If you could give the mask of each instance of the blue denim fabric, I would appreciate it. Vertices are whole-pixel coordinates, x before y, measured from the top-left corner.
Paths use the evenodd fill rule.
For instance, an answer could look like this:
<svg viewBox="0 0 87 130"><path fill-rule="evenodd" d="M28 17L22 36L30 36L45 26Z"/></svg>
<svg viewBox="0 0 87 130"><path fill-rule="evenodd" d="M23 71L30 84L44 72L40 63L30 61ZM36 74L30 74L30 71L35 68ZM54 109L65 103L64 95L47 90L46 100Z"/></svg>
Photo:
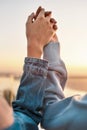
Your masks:
<svg viewBox="0 0 87 130"><path fill-rule="evenodd" d="M82 97L78 96L76 96L70 97L54 103L55 104L51 104L46 108L45 113L45 114L42 121L42 127L43 125L44 129L49 130L87 130L87 95L86 95Z"/></svg>
<svg viewBox="0 0 87 130"><path fill-rule="evenodd" d="M24 114L21 112L14 112L14 121L13 125L6 129L4 130L38 130L38 129L37 125L33 119L25 114Z"/></svg>
<svg viewBox="0 0 87 130"><path fill-rule="evenodd" d="M17 99L13 103L14 115L15 121L13 125L7 129L5 130L38 130L37 126L39 122L41 122L41 126L46 130L87 130L87 95L83 96L85 97L76 96L65 98L63 90L66 82L67 77L67 73L66 68L60 56L60 48L59 43L49 43L44 49L44 56L43 56L45 60L38 59L32 58L26 58L25 60L24 71L20 84L17 95Z"/></svg>
<svg viewBox="0 0 87 130"><path fill-rule="evenodd" d="M48 62L46 60L36 59L34 58L30 58L26 57L25 60L24 71L17 94L16 101L13 102L13 106L14 114L15 121L13 125L7 129L5 130L38 130L38 124L41 120L42 116L42 112L41 112L43 107L43 103L45 88L44 82L46 78L47 74L48 66Z"/></svg>
<svg viewBox="0 0 87 130"><path fill-rule="evenodd" d="M61 59L60 54L60 46L59 42L57 43L55 43L51 42L51 43L47 45L44 49L43 59L46 59L48 62L48 71L46 81L45 97L44 100L44 106L45 108L48 104L52 103L56 103L54 102L59 101L65 97L64 94L64 92L63 92L67 78L67 71L64 63Z"/></svg>
<svg viewBox="0 0 87 130"><path fill-rule="evenodd" d="M63 90L64 90L65 85L67 77L67 73L66 68L62 60L61 61L60 52L60 47L59 43L49 43L44 49L44 56L43 56L47 61L48 59L48 72L46 82L47 80L45 92L44 107L42 120L41 124L44 129L49 130L87 130L87 95L83 96L84 97L79 96L75 96L67 98L64 98Z"/></svg>

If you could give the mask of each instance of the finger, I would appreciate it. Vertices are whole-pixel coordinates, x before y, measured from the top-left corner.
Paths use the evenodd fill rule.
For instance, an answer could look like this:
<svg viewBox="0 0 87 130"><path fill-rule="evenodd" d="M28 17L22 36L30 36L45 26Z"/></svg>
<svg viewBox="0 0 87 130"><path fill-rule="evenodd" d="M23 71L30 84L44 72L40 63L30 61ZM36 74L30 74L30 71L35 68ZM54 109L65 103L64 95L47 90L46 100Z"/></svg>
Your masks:
<svg viewBox="0 0 87 130"><path fill-rule="evenodd" d="M36 19L40 12L43 8L41 6L37 9L36 14L34 18L35 19ZM45 15L45 17L49 16L52 12L50 11L46 11L44 15Z"/></svg>
<svg viewBox="0 0 87 130"><path fill-rule="evenodd" d="M46 11L45 13L45 17L49 16L49 14L50 16L52 12L50 11Z"/></svg>
<svg viewBox="0 0 87 130"><path fill-rule="evenodd" d="M51 38L50 41L52 39L56 32L53 28L51 33L52 35L51 34Z"/></svg>
<svg viewBox="0 0 87 130"><path fill-rule="evenodd" d="M49 15L45 17L49 22L50 20L52 15L52 11L50 14L49 12Z"/></svg>
<svg viewBox="0 0 87 130"><path fill-rule="evenodd" d="M44 16L45 10L43 7L42 9L38 15L37 18L44 17L46 16Z"/></svg>
<svg viewBox="0 0 87 130"><path fill-rule="evenodd" d="M56 24L54 24L53 27L54 30L56 31L58 28Z"/></svg>
<svg viewBox="0 0 87 130"><path fill-rule="evenodd" d="M57 38L56 32L53 37L57 42L58 40L58 36Z"/></svg>
<svg viewBox="0 0 87 130"><path fill-rule="evenodd" d="M57 22L53 17L52 19L51 17L50 22L56 24Z"/></svg>
<svg viewBox="0 0 87 130"><path fill-rule="evenodd" d="M28 18L27 21L27 23L32 23L33 22L34 14L33 12Z"/></svg>
<svg viewBox="0 0 87 130"><path fill-rule="evenodd" d="M36 14L34 18L35 20L41 11L43 9L41 8L43 7L39 6L36 12Z"/></svg>

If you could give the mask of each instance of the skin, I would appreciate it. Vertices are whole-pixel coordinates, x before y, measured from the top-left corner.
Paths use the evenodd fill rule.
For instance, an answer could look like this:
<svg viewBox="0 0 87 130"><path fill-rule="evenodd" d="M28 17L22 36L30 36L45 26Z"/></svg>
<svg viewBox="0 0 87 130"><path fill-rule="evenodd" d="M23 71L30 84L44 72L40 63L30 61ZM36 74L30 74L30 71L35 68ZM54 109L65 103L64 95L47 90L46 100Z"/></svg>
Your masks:
<svg viewBox="0 0 87 130"><path fill-rule="evenodd" d="M53 23L53 29L56 31L58 28L56 24L57 24L57 22L54 18L50 18L50 22ZM55 42L53 43L58 42L58 35L57 37L56 32L51 39L51 42ZM40 6L39 6L34 17L35 21L40 12L43 8ZM44 16L46 17L53 14L52 13L51 11L50 11L45 11Z"/></svg>
<svg viewBox="0 0 87 130"><path fill-rule="evenodd" d="M36 17L34 13L30 15L27 21L26 25L26 29L27 45L27 56L30 57L41 58L41 54L42 56L44 46L48 44L52 39L56 31L57 30L52 27L56 24L54 22L50 22L51 17L51 13L45 17L45 9L44 11L43 7L37 16L37 11L36 13ZM45 35L42 35L43 34Z"/></svg>
<svg viewBox="0 0 87 130"><path fill-rule="evenodd" d="M56 32L57 28L57 24L56 26L57 21L53 18L50 18L50 22L53 23L53 28ZM35 21L36 20L39 14L43 8L40 6L39 6L34 17ZM46 17L50 15L52 16L52 12L50 11L45 11L44 14L45 18Z"/></svg>
<svg viewBox="0 0 87 130"><path fill-rule="evenodd" d="M54 37L56 33L57 27L57 25L55 29L54 26L55 24L56 26L56 21L52 18L51 20L51 12L47 11L46 13L45 10L42 8L37 10L40 10L35 13L37 14L32 13L28 18L27 22L26 23L26 30L27 46L27 56L30 57L40 58L43 52L43 50L44 46L48 44L52 39L56 39ZM4 129L10 126L14 123L13 111L11 107L8 104L4 98L0 97L0 129ZM43 34L45 35L42 35Z"/></svg>
<svg viewBox="0 0 87 130"><path fill-rule="evenodd" d="M13 111L11 107L9 106L7 102L4 98L0 97L0 129L2 129L8 127L13 124L14 120L13 115Z"/></svg>

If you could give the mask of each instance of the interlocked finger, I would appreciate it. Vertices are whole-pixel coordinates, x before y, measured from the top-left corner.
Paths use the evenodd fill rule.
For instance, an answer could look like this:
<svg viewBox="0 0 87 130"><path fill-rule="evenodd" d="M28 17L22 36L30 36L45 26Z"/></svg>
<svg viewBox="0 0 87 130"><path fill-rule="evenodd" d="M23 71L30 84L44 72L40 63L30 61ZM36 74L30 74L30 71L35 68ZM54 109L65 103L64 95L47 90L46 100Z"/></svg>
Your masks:
<svg viewBox="0 0 87 130"><path fill-rule="evenodd" d="M34 14L33 12L28 18L26 23L32 23L33 22Z"/></svg>

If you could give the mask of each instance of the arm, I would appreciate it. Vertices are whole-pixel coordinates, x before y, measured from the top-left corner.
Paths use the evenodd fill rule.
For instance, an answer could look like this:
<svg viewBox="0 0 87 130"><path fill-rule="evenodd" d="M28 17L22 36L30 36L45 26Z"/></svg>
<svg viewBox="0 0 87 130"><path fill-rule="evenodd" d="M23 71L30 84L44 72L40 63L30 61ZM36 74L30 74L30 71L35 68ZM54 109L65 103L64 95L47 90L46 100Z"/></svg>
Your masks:
<svg viewBox="0 0 87 130"><path fill-rule="evenodd" d="M59 44L57 36L56 36L54 37L53 37L52 41L44 48L44 52L43 59L49 60L48 61L48 72L46 84L47 85L46 87L45 94L45 98L44 102L45 106L51 103L51 104L61 100L61 99L65 97L64 94L64 92L63 92L67 78L67 71L65 65L60 56L60 44Z"/></svg>
<svg viewBox="0 0 87 130"><path fill-rule="evenodd" d="M31 14L28 19L26 25L26 26L27 46L27 58L25 59L24 72L23 76L22 77L18 92L16 101L13 105L15 111L20 111L25 113L28 115L29 115L34 118L35 121L38 120L38 116L40 119L41 115L39 112L41 109L43 105L42 102L43 104L44 92L44 87L42 87L44 79L43 77L45 77L47 72L47 61L44 61L40 59L35 59L41 57L43 49L44 46L46 45L50 38L53 34L54 32L52 27L51 29L50 20L49 22L50 16L48 18L44 17L44 8L39 14L36 21L34 22L32 22L34 15L35 14ZM33 57L34 58L29 58L29 57ZM38 29L38 34L37 32ZM43 33L44 35L41 34ZM20 105L20 110L19 108ZM44 33L45 31L45 35ZM40 51L41 53L39 53ZM26 108L26 112L25 111Z"/></svg>
<svg viewBox="0 0 87 130"><path fill-rule="evenodd" d="M53 28L51 26L50 20L50 16L47 18L44 17L44 9L43 9L38 16L38 18L37 20L33 22L34 14L32 13L29 17L26 24L26 28L27 44L27 58L25 58L24 72L22 77L21 80L17 95L16 101L13 102L13 106L15 122L14 123L8 130L12 129L13 130L18 129L16 128L20 129L20 128L24 130L25 127L27 129L25 130L30 129L38 130L37 125L41 120L42 116L41 111L43 106L44 92L45 89L43 88L45 87L44 82L46 78L48 67L48 62L44 60L39 59L37 59L41 57L43 51L43 47L45 46L52 36L54 32ZM42 33L44 34L46 35L42 35ZM18 125L17 126L17 127L14 126Z"/></svg>
<svg viewBox="0 0 87 130"><path fill-rule="evenodd" d="M57 78L61 81L60 82L62 89L64 89L67 78L67 71L64 63L60 56L60 43L58 42L55 43L53 42L49 43L44 49L44 54L43 59L45 59L49 62L49 66L48 70L54 72L56 77Z"/></svg>
<svg viewBox="0 0 87 130"><path fill-rule="evenodd" d="M24 114L29 115L37 124L41 119L41 112L40 112L42 108L43 104L44 94L44 83L47 73L48 64L47 61L44 60L44 61L40 59L32 58L28 58L28 56L25 60L24 71L23 75L21 79L20 85L17 93L17 97L15 102L13 102L13 107L14 111L16 111L22 113L26 113Z"/></svg>
<svg viewBox="0 0 87 130"><path fill-rule="evenodd" d="M61 59L60 54L60 46L57 35L55 33L51 38L49 44L47 44L44 48L43 59L46 59L48 62L49 63L48 68L48 72L46 82L46 86L45 95L44 106L45 108L45 105L51 103L55 103L55 101L59 101L60 99L64 98L64 94L63 91L67 78L67 73L66 68L64 63ZM51 22L54 29L55 30L57 30L56 20L54 18L50 18L50 22ZM36 10L36 14L35 18L36 20L39 14L42 9L42 7L39 7L37 11ZM45 17L47 16L48 18L51 14L51 12L47 11L44 13Z"/></svg>

